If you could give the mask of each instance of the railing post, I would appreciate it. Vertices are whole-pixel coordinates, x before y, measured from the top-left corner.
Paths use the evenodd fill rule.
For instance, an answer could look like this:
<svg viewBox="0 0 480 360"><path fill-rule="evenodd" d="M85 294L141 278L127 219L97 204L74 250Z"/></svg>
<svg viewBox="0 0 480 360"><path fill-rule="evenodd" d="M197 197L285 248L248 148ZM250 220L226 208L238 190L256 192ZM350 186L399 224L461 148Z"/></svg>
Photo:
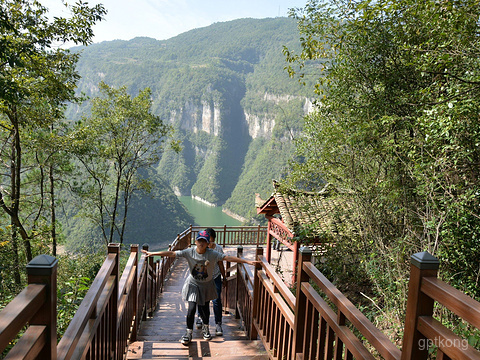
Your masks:
<svg viewBox="0 0 480 360"><path fill-rule="evenodd" d="M111 322L110 326L111 342L113 351L112 358L116 359L118 351L119 351L117 330L118 326L118 308L119 276L119 264L120 248L120 244L116 243L110 243L108 246L108 254L116 254L115 265L112 271L112 274L115 278L114 288L113 293L113 297L110 304L110 314Z"/></svg>
<svg viewBox="0 0 480 360"><path fill-rule="evenodd" d="M257 238L256 243L257 249L260 245L260 235L261 225L258 225L257 234ZM262 251L263 253L263 250Z"/></svg>
<svg viewBox="0 0 480 360"><path fill-rule="evenodd" d="M224 307L224 312L227 313L227 310L230 304L229 297L229 289L230 285L228 280L225 287L222 291L223 295L224 293L224 298L222 298L222 303ZM228 261L226 261L225 272L226 270L226 278L229 279L230 277L230 271L231 263Z"/></svg>
<svg viewBox="0 0 480 360"><path fill-rule="evenodd" d="M295 284L296 282L296 273L297 275L296 267L298 264L298 260L300 244L297 240L293 244L294 248L293 259L293 265L292 280L292 284ZM310 259L307 261L311 261L311 257Z"/></svg>
<svg viewBox="0 0 480 360"><path fill-rule="evenodd" d="M258 272L263 267L259 264L255 266L254 278L253 293L252 312L252 316L250 334L250 340L256 340L258 336L257 328L255 325L258 316L259 310L260 282ZM256 250L255 259L256 260L260 259L258 258L263 255L263 248L257 246Z"/></svg>
<svg viewBox="0 0 480 360"><path fill-rule="evenodd" d="M425 294L421 292L422 278L427 277L437 277L439 266L439 260L427 252L420 252L411 256L411 266L407 304L402 352L401 360L418 360L427 359L428 353L428 346L422 345L421 342L426 343L427 339L417 330L417 325L419 316L430 316L433 314L434 300Z"/></svg>
<svg viewBox="0 0 480 360"><path fill-rule="evenodd" d="M269 218L268 222L266 238L266 259L268 263L271 263L271 236L270 232L271 228L271 221Z"/></svg>
<svg viewBox="0 0 480 360"><path fill-rule="evenodd" d="M223 247L225 247L227 243L227 227L224 223L223 238Z"/></svg>
<svg viewBox="0 0 480 360"><path fill-rule="evenodd" d="M305 334L304 323L305 325L306 307L307 298L301 289L301 282L308 282L309 278L307 274L303 270L303 263L311 261L312 251L309 247L302 247L299 252L299 256L297 270L296 296L295 309L295 319L293 333L293 341L292 358L296 360L296 354L301 353L302 351Z"/></svg>
<svg viewBox="0 0 480 360"><path fill-rule="evenodd" d="M191 246L192 244L193 227L193 226L194 225L190 225L189 232L189 236L187 236L188 240L189 241L187 246L186 247L186 248Z"/></svg>
<svg viewBox="0 0 480 360"><path fill-rule="evenodd" d="M241 277L240 276L240 263L237 263L236 268L237 268L236 273L236 282L235 299L235 303L234 301L235 307L235 318L238 319L240 318L240 313L238 307L238 303L239 285ZM241 245L237 247L237 257L239 258L243 257L243 248Z"/></svg>
<svg viewBox="0 0 480 360"><path fill-rule="evenodd" d="M148 290L149 286L148 277L148 261L145 257L144 264L145 271L144 276L144 292L142 302L143 302L143 306L141 310L142 312L142 321L144 321L147 319L148 305ZM147 244L143 244L142 246L142 250L148 251L149 249L149 245Z"/></svg>
<svg viewBox="0 0 480 360"><path fill-rule="evenodd" d="M41 325L46 326L47 341L45 345L37 357L41 359L57 360L57 324L56 320L57 316L56 310L57 300L57 269L58 259L49 255L39 255L30 261L26 266L28 280L28 284L46 284L46 298L44 303L37 313L33 316L29 323L31 325Z"/></svg>
<svg viewBox="0 0 480 360"><path fill-rule="evenodd" d="M134 322L132 328L131 341L133 342L137 340L137 335L139 323L138 314L138 256L139 244L132 244L130 248L131 254L135 252L134 271L134 277L131 291L133 295L133 309L132 311L135 316Z"/></svg>
<svg viewBox="0 0 480 360"><path fill-rule="evenodd" d="M148 284L147 289L151 290L147 292L147 307L146 312L148 312L148 316L152 317L153 315L154 302L155 294L155 276L154 257L152 256L147 259L148 260L147 265L146 279Z"/></svg>

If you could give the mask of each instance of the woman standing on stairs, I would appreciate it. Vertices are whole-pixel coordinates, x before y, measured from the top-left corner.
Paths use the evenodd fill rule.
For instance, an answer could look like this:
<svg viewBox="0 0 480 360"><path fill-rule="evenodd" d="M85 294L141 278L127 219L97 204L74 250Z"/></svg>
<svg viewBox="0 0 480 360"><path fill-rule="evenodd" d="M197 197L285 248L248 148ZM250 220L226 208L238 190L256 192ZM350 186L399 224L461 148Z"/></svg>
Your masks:
<svg viewBox="0 0 480 360"><path fill-rule="evenodd" d="M221 298L222 288L226 282L226 275L224 266L223 261L219 261L219 262L215 264L214 269L213 278L217 293L217 298L213 300L213 306L215 325L215 336L223 336L222 321L222 302ZM206 230L210 236L210 241L208 247L213 250L223 254L224 252L222 246L216 245L216 231L212 228L208 228L204 230ZM204 323L201 317L200 312L198 312L198 318L196 324L197 329L201 329Z"/></svg>
<svg viewBox="0 0 480 360"><path fill-rule="evenodd" d="M209 301L217 298L217 293L213 278L214 272L214 265L225 260L231 262L244 263L252 265L259 263L259 261L251 261L232 256L228 256L208 248L210 237L209 233L205 230L198 233L195 242L196 246L182 250L174 251L170 251L150 252L143 250L147 257L153 256L182 257L186 259L189 265L190 273L186 280L182 290L182 299L188 302L188 307L186 319L186 333L180 340L183 345L187 345L191 342L196 310L198 304L199 313L203 321L202 330L202 335L205 340L210 340L211 336L209 330L209 320L210 314Z"/></svg>

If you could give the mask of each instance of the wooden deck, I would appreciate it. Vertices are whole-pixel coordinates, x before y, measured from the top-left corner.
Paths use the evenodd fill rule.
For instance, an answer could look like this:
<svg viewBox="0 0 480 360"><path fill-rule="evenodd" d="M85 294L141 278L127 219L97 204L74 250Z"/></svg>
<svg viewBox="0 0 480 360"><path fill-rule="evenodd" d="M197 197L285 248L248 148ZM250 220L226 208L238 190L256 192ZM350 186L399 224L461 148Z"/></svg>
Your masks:
<svg viewBox="0 0 480 360"><path fill-rule="evenodd" d="M127 360L140 359L202 359L206 358L241 359L270 359L260 340L251 341L247 337L242 327L240 320L235 318L234 314L224 312L223 319L223 336L214 336L215 327L213 316L213 311L211 307L210 330L213 338L209 341L202 340L201 331L194 328L192 343L188 346L182 345L179 341L185 331L186 303L181 300L181 289L188 272L187 262L183 259L178 259L175 264L167 279L164 291L160 294L158 299L159 303L153 317L142 323L136 342L130 344L127 355ZM253 258L253 252L245 251L245 258ZM236 249L225 249L229 255L235 255Z"/></svg>

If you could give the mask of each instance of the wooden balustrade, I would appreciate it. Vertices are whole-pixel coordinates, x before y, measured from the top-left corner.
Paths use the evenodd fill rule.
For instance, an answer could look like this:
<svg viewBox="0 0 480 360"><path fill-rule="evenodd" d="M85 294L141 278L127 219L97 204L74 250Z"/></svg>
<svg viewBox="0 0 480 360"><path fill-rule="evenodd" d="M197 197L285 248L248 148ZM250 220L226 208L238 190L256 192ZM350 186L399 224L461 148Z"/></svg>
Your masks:
<svg viewBox="0 0 480 360"><path fill-rule="evenodd" d="M56 279L57 275L57 261L54 257L47 255L38 255L27 266L28 286L0 312L0 352L2 352L24 327L28 324L25 332L15 346L9 352L6 359L22 359L26 358L55 359L57 355L56 346L56 313L57 287Z"/></svg>
<svg viewBox="0 0 480 360"><path fill-rule="evenodd" d="M258 257L262 262L261 268L256 270L257 278L257 282L255 286L256 305L254 305L254 322L256 325L257 331L264 344L274 357L281 359L292 359L291 354L291 350L293 343L293 333L295 321L294 313L295 303L294 295L269 263L265 257L261 256Z"/></svg>
<svg viewBox="0 0 480 360"><path fill-rule="evenodd" d="M107 359L112 357L116 358L117 334L118 286L119 256L119 244L110 244L108 248L108 255L68 327L58 345L58 358L63 360L88 358L86 357Z"/></svg>
<svg viewBox="0 0 480 360"><path fill-rule="evenodd" d="M419 360L427 359L429 346L437 346L437 359L480 359L479 352L432 317L435 302L439 303L480 330L480 304L437 278L439 261L427 253L413 254L402 351L398 348L355 307L311 262L311 249L301 248L298 257L296 292L295 296L271 266L258 245L265 240L265 228L253 227L234 230L224 227L217 230L217 243L224 245L238 241L237 245L256 245L256 258L261 261L253 274L252 267L241 264L226 267L227 285L222 295L225 308L233 309L242 322L250 339L260 338L273 359L373 359L379 356L384 359ZM123 359L129 341L134 341L141 321L155 310L157 296L175 259L166 257L157 262L139 255L138 245L132 245L130 255L121 277L119 277L119 244L111 244L105 261L60 342L56 345L56 283L57 259L47 255L38 256L27 265L28 285L17 297L0 312L0 351L4 349L28 323L25 333L7 355L6 359ZM200 228L191 226L178 236L168 248L173 251L183 249L191 245ZM238 246L236 256L243 257L243 247Z"/></svg>
<svg viewBox="0 0 480 360"><path fill-rule="evenodd" d="M266 244L267 228L266 226L228 226L224 225L224 226L211 227L216 231L216 243L221 246L236 246L240 245L244 246L249 245L254 245L258 246ZM204 230L206 227L196 226L190 226L191 238L192 245L194 242L198 232Z"/></svg>
<svg viewBox="0 0 480 360"><path fill-rule="evenodd" d="M342 353L346 358L365 359L375 359L375 356L370 352L373 348L383 359L400 359L400 350L355 307L311 262L311 250L307 248L301 248L299 257L295 318L295 341L293 349L294 354L300 354L299 358L311 359L318 358L342 358ZM347 325L347 321L370 343L370 347L366 347L364 343L354 335L353 331ZM328 298L336 308L336 313L314 289L313 285L317 286Z"/></svg>
<svg viewBox="0 0 480 360"><path fill-rule="evenodd" d="M463 293L437 278L437 274L439 266L439 261L427 252L422 252L413 255L411 259L411 269L402 354L402 360L409 359L427 359L429 348L433 346L437 347L437 359L480 359L480 352L470 346L467 340L460 338L433 317L434 302L436 301L476 328L480 330L480 303L474 300Z"/></svg>
<svg viewBox="0 0 480 360"><path fill-rule="evenodd" d="M5 359L62 359L123 359L130 341L135 341L140 321L152 313L156 305L156 298L172 262L165 261L153 263L143 255L139 258L138 245L132 245L130 255L120 279L119 262L120 248L118 244L109 244L107 257L84 298L63 337L57 345L56 330L56 287L57 259L47 255L41 255L32 260L27 266L28 279L29 285L11 302L0 313L0 351L4 350L23 328L28 324L27 330L7 355ZM183 237L178 236L172 246L176 248L190 244L189 233Z"/></svg>
<svg viewBox="0 0 480 360"><path fill-rule="evenodd" d="M299 254L296 290L296 297L291 293L271 267L266 258L259 256L262 263L261 269L256 271L257 284L254 291L253 319L259 335L273 359L375 359L379 357L384 359L421 360L427 359L429 346L435 345L437 349L437 359L480 359L480 352L468 345L468 341L455 335L432 317L435 300L480 330L480 303L474 300L437 278L438 260L427 253L413 254L402 352L352 304L311 262L311 249L301 248ZM335 310L328 304L325 297L334 305ZM362 339L358 338L354 333L361 334Z"/></svg>

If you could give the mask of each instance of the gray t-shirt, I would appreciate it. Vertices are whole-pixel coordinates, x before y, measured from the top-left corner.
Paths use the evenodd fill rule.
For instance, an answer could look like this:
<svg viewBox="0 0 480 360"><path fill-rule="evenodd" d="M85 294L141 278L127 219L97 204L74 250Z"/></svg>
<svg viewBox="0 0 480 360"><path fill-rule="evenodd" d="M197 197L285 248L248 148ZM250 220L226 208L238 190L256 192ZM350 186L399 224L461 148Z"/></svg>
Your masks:
<svg viewBox="0 0 480 360"><path fill-rule="evenodd" d="M214 273L214 268L218 261L222 261L225 256L225 254L215 251L207 247L205 254L200 254L196 251L196 247L192 247L182 250L175 251L175 253L177 258L183 257L187 260L190 270L190 276L198 283L204 283L212 280Z"/></svg>

